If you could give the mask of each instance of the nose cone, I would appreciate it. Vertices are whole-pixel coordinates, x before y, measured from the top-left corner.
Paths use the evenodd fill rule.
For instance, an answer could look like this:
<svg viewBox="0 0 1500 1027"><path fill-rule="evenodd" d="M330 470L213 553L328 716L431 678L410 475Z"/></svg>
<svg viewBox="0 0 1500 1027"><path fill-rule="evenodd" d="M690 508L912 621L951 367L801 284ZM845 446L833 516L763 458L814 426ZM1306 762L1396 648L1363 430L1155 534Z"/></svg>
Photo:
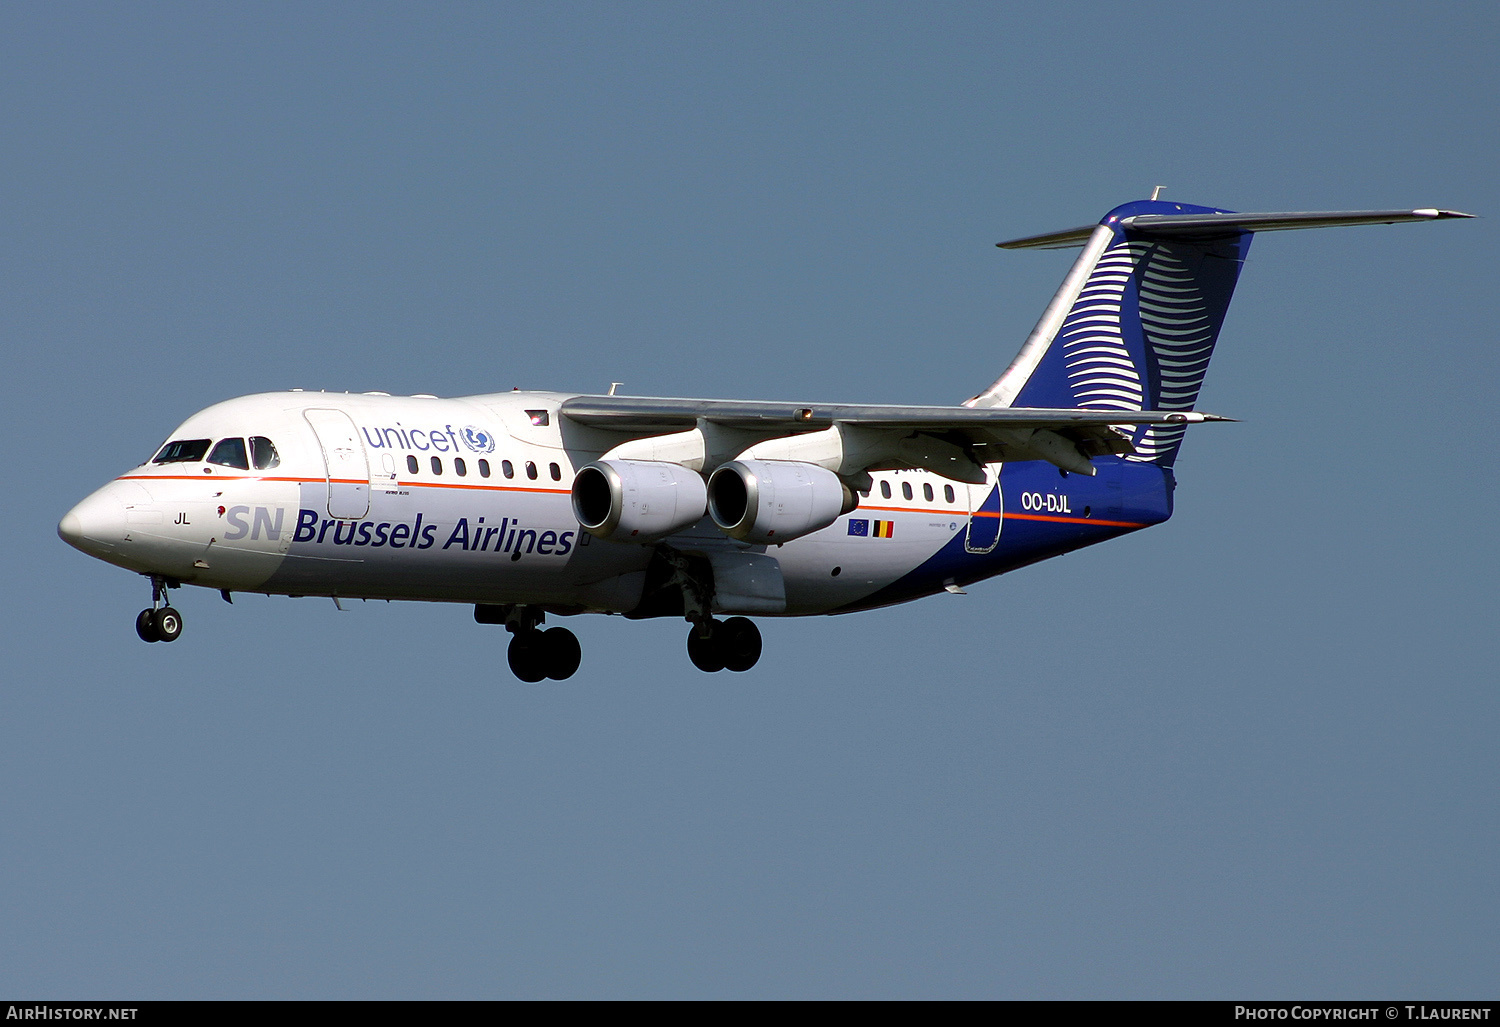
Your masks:
<svg viewBox="0 0 1500 1027"><path fill-rule="evenodd" d="M60 537L71 545L78 547L84 536L83 531L83 521L75 509L62 516L58 526L58 533Z"/></svg>
<svg viewBox="0 0 1500 1027"><path fill-rule="evenodd" d="M58 526L58 534L65 542L90 555L107 559L124 543L127 532L127 508L149 500L145 490L130 483L116 481L95 492L63 516Z"/></svg>

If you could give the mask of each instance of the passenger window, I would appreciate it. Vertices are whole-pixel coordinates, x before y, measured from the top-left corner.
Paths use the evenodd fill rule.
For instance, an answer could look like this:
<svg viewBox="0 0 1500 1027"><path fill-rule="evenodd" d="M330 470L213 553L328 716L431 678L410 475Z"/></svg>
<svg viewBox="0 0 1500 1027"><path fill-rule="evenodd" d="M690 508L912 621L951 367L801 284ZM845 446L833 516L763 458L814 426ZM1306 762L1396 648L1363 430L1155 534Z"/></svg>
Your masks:
<svg viewBox="0 0 1500 1027"><path fill-rule="evenodd" d="M561 471L559 465L555 462L549 463L549 473L553 481L561 481Z"/></svg>
<svg viewBox="0 0 1500 1027"><path fill-rule="evenodd" d="M478 467L481 477L485 478L489 478L491 474L491 471L489 463L486 459L478 459Z"/></svg>
<svg viewBox="0 0 1500 1027"><path fill-rule="evenodd" d="M209 458L210 463L248 470L249 462L247 457L245 443L242 438L227 438L220 441L214 448Z"/></svg>
<svg viewBox="0 0 1500 1027"><path fill-rule="evenodd" d="M417 458L413 455L408 455L406 459L408 471L412 474L418 473L419 469L419 464Z"/></svg>
<svg viewBox="0 0 1500 1027"><path fill-rule="evenodd" d="M931 503L934 499L934 491L930 483L923 483L923 490L924 500Z"/></svg>
<svg viewBox="0 0 1500 1027"><path fill-rule="evenodd" d="M904 500L911 500L913 497L913 493L911 485L909 482L903 482L901 487Z"/></svg>
<svg viewBox="0 0 1500 1027"><path fill-rule="evenodd" d="M249 439L254 468L262 470L271 469L279 466L279 456L272 441L266 437L256 436Z"/></svg>
<svg viewBox="0 0 1500 1027"><path fill-rule="evenodd" d="M151 462L155 464L201 461L210 448L211 439L199 439L197 440L177 440L167 443Z"/></svg>
<svg viewBox="0 0 1500 1027"><path fill-rule="evenodd" d="M510 479L514 477L514 468L512 462L508 460L502 460L502 472L505 478Z"/></svg>
<svg viewBox="0 0 1500 1027"><path fill-rule="evenodd" d="M466 463L463 458L454 458L454 470L456 475L461 476L466 476L467 472Z"/></svg>
<svg viewBox="0 0 1500 1027"><path fill-rule="evenodd" d="M531 461L527 461L525 464L525 468L528 479L536 480L538 476L538 472L535 463Z"/></svg>
<svg viewBox="0 0 1500 1027"><path fill-rule="evenodd" d="M892 494L889 481L883 480L880 483L881 498L890 499Z"/></svg>
<svg viewBox="0 0 1500 1027"><path fill-rule="evenodd" d="M952 485L944 484L944 493L945 501L950 504L955 503L955 494Z"/></svg>
<svg viewBox="0 0 1500 1027"><path fill-rule="evenodd" d="M430 458L431 467L433 475L442 475L442 463L439 457L434 456Z"/></svg>

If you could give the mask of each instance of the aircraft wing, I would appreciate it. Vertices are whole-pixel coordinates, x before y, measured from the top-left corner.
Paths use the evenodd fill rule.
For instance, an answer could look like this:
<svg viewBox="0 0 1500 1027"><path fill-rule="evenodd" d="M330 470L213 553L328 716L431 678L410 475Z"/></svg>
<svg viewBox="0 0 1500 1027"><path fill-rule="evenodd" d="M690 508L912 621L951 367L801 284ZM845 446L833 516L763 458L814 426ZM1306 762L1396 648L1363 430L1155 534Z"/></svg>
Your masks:
<svg viewBox="0 0 1500 1027"><path fill-rule="evenodd" d="M1135 451L1129 439L1113 426L1162 425L1231 421L1226 417L1194 411L1155 411L832 404L614 396L575 396L561 403L560 414L576 423L637 438L687 431L706 426L750 434L765 439L822 431L838 424L920 443L912 452L911 466L933 466L931 450L954 447L978 465L997 461L1045 459L1065 468L1091 474L1088 457L1109 454L1124 455Z"/></svg>
<svg viewBox="0 0 1500 1027"><path fill-rule="evenodd" d="M781 402L615 396L576 396L561 403L561 415L588 426L642 435L672 432L695 428L700 418L723 427L772 431L789 434L826 429L836 423L883 428L901 428L982 433L986 428L1086 428L1123 424L1137 425L1218 422L1234 419L1195 411L1131 411L1084 409L1006 408L846 404L801 404Z"/></svg>

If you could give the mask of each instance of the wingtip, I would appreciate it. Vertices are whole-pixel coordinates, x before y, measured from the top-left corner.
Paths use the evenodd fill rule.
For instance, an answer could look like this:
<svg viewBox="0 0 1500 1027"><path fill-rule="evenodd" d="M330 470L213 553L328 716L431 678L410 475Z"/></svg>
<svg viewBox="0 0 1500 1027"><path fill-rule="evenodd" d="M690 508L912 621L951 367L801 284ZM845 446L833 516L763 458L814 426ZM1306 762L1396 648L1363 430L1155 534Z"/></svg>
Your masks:
<svg viewBox="0 0 1500 1027"><path fill-rule="evenodd" d="M1180 413L1168 414L1168 422L1187 424L1225 422L1230 423L1237 423L1238 419L1216 414L1197 411L1185 411Z"/></svg>

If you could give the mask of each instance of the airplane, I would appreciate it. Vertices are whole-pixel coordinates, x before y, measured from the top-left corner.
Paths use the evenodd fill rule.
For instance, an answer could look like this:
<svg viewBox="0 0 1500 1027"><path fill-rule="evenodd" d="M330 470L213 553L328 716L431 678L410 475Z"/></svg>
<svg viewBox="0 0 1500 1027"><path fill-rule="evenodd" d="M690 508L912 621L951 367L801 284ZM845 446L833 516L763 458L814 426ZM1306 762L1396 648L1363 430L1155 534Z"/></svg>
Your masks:
<svg viewBox="0 0 1500 1027"><path fill-rule="evenodd" d="M509 629L508 666L522 682L569 679L580 667L581 645L572 631L545 621L585 613L686 619L690 662L704 672L747 672L762 655L762 635L752 618L838 614L902 603L946 591L1161 523L1172 515L1176 459L1188 425L1230 420L1194 408L1254 232L1467 218L1473 215L1438 209L1245 213L1151 197L1116 207L1095 224L997 244L1008 249L1081 247L1081 252L1012 363L991 386L957 406L907 406L636 397L518 390L457 398L286 391L222 401L188 418L148 460L95 491L60 519L59 536L84 553L148 577L153 601L135 619L141 640L173 642L184 628L169 591L190 584L233 593L472 604L475 621Z"/></svg>

